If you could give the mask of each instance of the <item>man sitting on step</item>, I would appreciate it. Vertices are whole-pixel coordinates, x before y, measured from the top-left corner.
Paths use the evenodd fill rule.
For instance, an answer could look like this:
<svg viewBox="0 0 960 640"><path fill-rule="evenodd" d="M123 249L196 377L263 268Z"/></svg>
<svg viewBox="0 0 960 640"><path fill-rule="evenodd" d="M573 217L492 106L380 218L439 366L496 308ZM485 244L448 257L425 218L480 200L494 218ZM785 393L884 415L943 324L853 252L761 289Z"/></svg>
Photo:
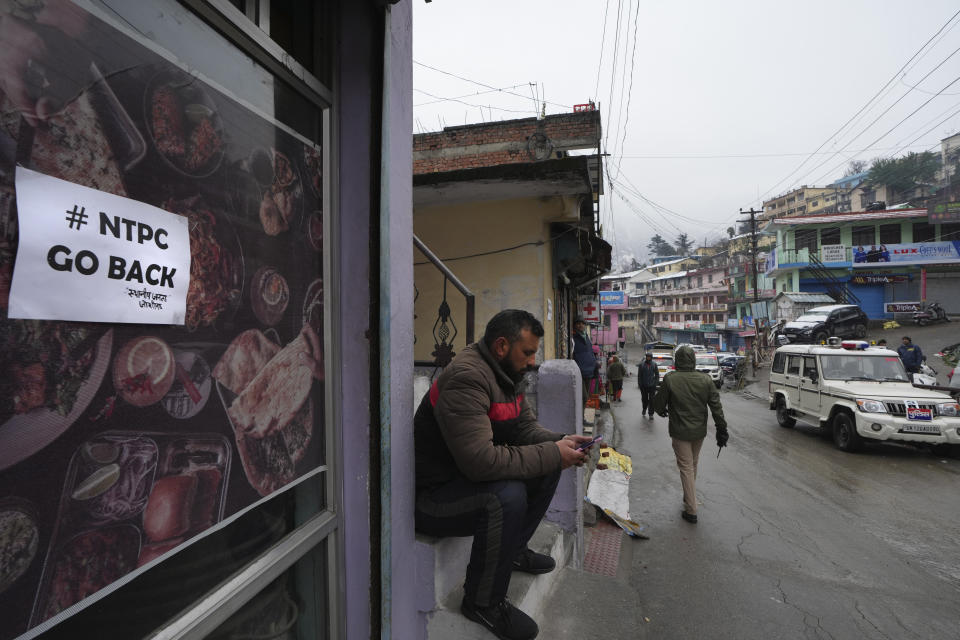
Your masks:
<svg viewBox="0 0 960 640"><path fill-rule="evenodd" d="M541 323L527 311L508 309L496 314L488 323L482 340L465 348L441 374L419 406L415 416L416 495L415 518L417 532L434 536L474 536L466 577L461 611L466 617L485 626L501 639L528 640L536 637L539 628L531 618L508 602L506 595L513 569L536 574L550 572L556 564L550 556L537 553L527 547L554 494L562 468L583 464L587 455L576 448L589 441L590 437L556 433L541 427L517 386L534 361L544 329Z"/></svg>

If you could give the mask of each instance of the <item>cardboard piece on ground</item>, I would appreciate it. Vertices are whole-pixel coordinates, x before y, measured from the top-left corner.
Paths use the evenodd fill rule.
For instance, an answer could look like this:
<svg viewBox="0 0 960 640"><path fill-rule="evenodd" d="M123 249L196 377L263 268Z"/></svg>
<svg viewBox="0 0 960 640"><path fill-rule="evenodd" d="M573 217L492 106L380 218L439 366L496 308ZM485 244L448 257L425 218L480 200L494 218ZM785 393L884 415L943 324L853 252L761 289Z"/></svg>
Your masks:
<svg viewBox="0 0 960 640"><path fill-rule="evenodd" d="M600 450L602 463L607 465L607 469L595 469L591 475L585 500L598 507L630 536L642 538L649 538L643 532L644 527L629 518L629 482L632 463L630 457L618 453L611 448L605 447ZM606 451L609 455L603 456Z"/></svg>

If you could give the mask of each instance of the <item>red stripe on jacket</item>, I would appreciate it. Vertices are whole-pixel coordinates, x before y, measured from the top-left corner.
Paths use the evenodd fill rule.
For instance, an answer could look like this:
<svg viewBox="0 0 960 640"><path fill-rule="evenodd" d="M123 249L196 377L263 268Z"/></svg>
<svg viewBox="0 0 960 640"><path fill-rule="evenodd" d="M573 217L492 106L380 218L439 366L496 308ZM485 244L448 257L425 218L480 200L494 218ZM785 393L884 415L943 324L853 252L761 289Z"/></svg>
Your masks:
<svg viewBox="0 0 960 640"><path fill-rule="evenodd" d="M515 402L493 403L487 415L491 421L498 422L517 419L519 417L524 396L520 393ZM435 407L439 399L439 392L438 381L434 381L429 391L430 405Z"/></svg>

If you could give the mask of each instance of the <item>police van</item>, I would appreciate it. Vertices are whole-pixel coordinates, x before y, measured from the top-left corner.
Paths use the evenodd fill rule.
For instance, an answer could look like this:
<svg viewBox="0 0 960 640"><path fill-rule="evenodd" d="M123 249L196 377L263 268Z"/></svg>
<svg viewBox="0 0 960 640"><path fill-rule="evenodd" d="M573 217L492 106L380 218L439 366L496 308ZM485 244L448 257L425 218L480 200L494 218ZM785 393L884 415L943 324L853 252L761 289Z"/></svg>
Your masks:
<svg viewBox="0 0 960 640"><path fill-rule="evenodd" d="M775 411L779 426L790 428L798 421L819 427L831 435L838 449L850 452L860 449L866 441L902 441L925 445L960 444L960 406L950 395L913 386L896 352L888 349L871 347L864 341L831 337L826 345L786 345L777 349L771 369L768 389L770 409Z"/></svg>

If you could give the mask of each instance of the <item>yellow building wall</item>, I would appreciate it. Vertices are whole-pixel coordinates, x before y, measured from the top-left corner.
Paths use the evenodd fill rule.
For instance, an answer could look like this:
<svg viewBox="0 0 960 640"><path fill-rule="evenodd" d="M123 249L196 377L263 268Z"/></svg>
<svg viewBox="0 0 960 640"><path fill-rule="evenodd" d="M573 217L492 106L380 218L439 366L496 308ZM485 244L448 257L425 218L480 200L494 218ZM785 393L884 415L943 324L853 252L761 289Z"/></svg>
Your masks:
<svg viewBox="0 0 960 640"><path fill-rule="evenodd" d="M475 340L481 340L487 321L502 309L515 308L527 310L543 322L545 332L537 361L556 358L556 299L552 271L552 244L549 237L549 225L552 221L576 219L578 209L574 198L552 197L466 203L444 206L418 207L414 213L414 232L446 265L476 297ZM415 302L415 360L432 360L435 341L433 331L443 294L443 275L414 248L414 275L418 296ZM446 299L459 334L453 340L454 350L459 353L465 345L465 302L462 295L448 282Z"/></svg>

